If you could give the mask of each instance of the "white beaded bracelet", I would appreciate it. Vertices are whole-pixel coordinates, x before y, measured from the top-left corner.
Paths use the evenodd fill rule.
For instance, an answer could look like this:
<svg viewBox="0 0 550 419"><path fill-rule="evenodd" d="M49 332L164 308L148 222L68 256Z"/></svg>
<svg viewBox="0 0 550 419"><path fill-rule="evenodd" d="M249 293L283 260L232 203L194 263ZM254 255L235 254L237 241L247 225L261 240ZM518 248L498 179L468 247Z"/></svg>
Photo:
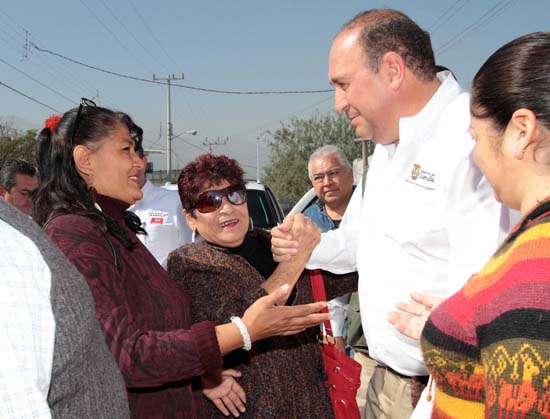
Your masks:
<svg viewBox="0 0 550 419"><path fill-rule="evenodd" d="M233 315L230 319L232 323L234 323L238 328L242 337L244 345L243 345L242 349L249 351L251 350L252 344L247 328L243 321L242 321L240 317L234 316Z"/></svg>

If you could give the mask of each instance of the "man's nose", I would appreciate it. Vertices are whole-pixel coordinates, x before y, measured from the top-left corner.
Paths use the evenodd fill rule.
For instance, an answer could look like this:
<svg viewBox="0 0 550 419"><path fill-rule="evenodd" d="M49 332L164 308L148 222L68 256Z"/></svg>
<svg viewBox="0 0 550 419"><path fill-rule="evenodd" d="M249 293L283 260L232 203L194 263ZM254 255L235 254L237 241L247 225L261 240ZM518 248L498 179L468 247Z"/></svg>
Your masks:
<svg viewBox="0 0 550 419"><path fill-rule="evenodd" d="M349 106L349 105L345 97L345 95L343 91L336 90L335 92L334 101L334 108L336 113L340 114L346 111Z"/></svg>

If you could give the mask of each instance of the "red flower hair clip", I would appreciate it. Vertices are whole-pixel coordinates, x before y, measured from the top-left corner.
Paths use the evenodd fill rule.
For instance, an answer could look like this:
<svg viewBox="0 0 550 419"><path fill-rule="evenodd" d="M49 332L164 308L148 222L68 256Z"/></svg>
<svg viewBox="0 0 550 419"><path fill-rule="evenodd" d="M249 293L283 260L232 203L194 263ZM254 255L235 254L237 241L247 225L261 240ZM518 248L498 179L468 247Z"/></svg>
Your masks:
<svg viewBox="0 0 550 419"><path fill-rule="evenodd" d="M45 127L51 129L49 130L53 133L56 129L59 123L62 118L61 115L54 115L52 116L51 116L45 120Z"/></svg>

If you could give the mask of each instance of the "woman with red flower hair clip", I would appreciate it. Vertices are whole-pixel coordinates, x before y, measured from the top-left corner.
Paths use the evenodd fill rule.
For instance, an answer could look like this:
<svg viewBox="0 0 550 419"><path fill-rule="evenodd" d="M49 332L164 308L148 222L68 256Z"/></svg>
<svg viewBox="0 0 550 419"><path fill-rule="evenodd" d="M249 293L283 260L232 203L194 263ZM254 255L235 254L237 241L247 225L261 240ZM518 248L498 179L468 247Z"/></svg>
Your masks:
<svg viewBox="0 0 550 419"><path fill-rule="evenodd" d="M202 418L203 394L219 406L223 413L237 416L245 410L245 395L233 377L240 374L235 371L222 372L222 355L261 339L276 335L297 333L326 319L328 315L318 314L324 303L288 307L283 304L290 292L287 286L280 287L270 294L259 299L244 311L233 313L242 320L218 325L208 321L192 324L188 298L135 235L142 232L140 219L125 209L142 197L137 173L143 168L142 153L142 131L127 114L95 106L92 101L84 100L80 106L65 113L56 125L52 118L39 135L38 165L40 177L34 203L35 219L81 273L89 284L96 306L96 315L102 327L107 344L126 382L131 413L133 418ZM201 388L201 377L206 373L218 382L208 381L209 388ZM283 277L287 274L284 268L278 273Z"/></svg>

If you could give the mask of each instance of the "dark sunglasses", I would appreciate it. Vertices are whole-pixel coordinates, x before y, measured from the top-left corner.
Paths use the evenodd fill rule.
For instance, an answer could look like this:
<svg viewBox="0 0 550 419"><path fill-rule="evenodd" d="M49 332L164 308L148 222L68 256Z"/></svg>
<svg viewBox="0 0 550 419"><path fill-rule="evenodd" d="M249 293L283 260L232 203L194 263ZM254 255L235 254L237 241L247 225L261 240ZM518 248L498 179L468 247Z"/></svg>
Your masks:
<svg viewBox="0 0 550 419"><path fill-rule="evenodd" d="M234 205L243 205L246 201L246 188L242 185L233 185L223 189L206 191L200 194L197 198L195 208L202 213L210 213L215 211L221 207L223 198L226 197L229 202Z"/></svg>
<svg viewBox="0 0 550 419"><path fill-rule="evenodd" d="M70 140L70 144L72 148L74 145L75 135L81 118L80 118L83 107L88 106L96 107L97 106L95 102L89 99L83 98L81 98L81 102L74 120L71 132Z"/></svg>

